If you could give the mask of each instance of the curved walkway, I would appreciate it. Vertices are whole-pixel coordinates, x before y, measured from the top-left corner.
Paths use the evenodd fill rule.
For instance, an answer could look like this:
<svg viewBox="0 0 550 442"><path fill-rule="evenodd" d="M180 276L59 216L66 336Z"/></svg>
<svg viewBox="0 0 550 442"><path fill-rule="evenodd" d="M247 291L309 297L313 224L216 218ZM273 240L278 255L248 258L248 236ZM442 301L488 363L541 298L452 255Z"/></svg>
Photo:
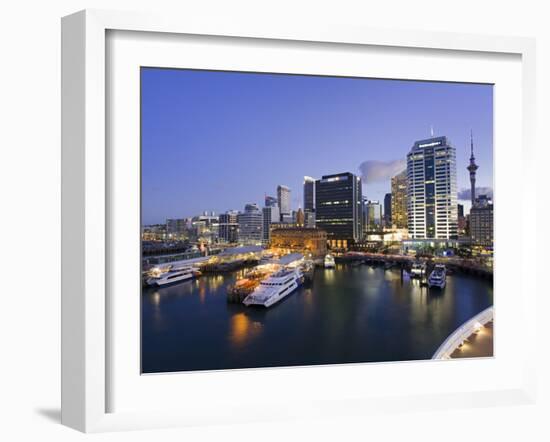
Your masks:
<svg viewBox="0 0 550 442"><path fill-rule="evenodd" d="M443 359L477 357L486 357L493 356L493 331L494 309L492 306L467 321L458 328L445 340L434 354L432 359Z"/></svg>
<svg viewBox="0 0 550 442"><path fill-rule="evenodd" d="M486 357L493 357L493 321L488 323L476 333L469 336L462 346L456 349L450 356L450 358L463 358Z"/></svg>

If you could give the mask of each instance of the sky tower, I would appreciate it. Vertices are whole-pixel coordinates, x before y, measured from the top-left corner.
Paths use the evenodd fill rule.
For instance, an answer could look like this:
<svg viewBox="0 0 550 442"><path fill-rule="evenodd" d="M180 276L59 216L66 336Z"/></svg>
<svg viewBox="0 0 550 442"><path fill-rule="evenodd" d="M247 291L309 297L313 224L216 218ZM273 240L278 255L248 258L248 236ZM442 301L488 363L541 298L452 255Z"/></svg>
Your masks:
<svg viewBox="0 0 550 442"><path fill-rule="evenodd" d="M470 163L467 168L470 174L471 192L471 201L472 207L474 207L475 199L475 192L476 172L478 168L478 167L475 162L475 159L473 149L473 135L471 131L471 152Z"/></svg>

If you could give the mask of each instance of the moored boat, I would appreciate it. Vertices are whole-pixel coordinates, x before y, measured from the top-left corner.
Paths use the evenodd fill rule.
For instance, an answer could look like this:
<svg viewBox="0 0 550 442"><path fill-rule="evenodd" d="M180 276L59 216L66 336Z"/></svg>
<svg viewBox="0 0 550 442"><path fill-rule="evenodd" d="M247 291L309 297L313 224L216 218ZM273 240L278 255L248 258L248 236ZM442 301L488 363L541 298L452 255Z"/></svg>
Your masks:
<svg viewBox="0 0 550 442"><path fill-rule="evenodd" d="M428 279L428 285L430 288L435 287L442 289L446 286L446 269L444 265L438 264L434 266L434 267Z"/></svg>
<svg viewBox="0 0 550 442"><path fill-rule="evenodd" d="M249 295L244 299L243 303L248 306L253 305L257 305L269 307L281 300L293 292L303 281L303 276L299 268L292 269L283 269L273 274L264 280L260 282L259 286Z"/></svg>
<svg viewBox="0 0 550 442"><path fill-rule="evenodd" d="M335 261L333 256L329 254L328 253L325 257L324 262L324 267L327 268L334 268L335 266Z"/></svg>
<svg viewBox="0 0 550 442"><path fill-rule="evenodd" d="M158 275L154 275L147 279L147 284L151 286L162 286L179 282L185 281L193 278L199 274L201 274L191 267L183 267L185 268L173 269L167 272L162 273Z"/></svg>

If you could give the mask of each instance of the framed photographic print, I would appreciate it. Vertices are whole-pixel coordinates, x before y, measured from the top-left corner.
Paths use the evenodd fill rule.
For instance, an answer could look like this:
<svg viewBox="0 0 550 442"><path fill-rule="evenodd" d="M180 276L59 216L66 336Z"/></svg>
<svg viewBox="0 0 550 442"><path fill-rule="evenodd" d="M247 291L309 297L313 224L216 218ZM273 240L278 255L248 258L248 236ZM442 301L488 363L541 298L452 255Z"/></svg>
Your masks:
<svg viewBox="0 0 550 442"><path fill-rule="evenodd" d="M101 11L87 11L63 18L63 423L87 431L365 413L382 409L390 412L408 407L464 407L470 404L524 403L531 400L535 380L529 358L534 324L528 308L536 295L524 265L518 265L516 238L505 233L513 228L521 238L525 233L503 207L506 200L526 203L533 196L509 179L530 152L534 89L533 42L529 39L356 29L274 28L241 23L223 24Z"/></svg>

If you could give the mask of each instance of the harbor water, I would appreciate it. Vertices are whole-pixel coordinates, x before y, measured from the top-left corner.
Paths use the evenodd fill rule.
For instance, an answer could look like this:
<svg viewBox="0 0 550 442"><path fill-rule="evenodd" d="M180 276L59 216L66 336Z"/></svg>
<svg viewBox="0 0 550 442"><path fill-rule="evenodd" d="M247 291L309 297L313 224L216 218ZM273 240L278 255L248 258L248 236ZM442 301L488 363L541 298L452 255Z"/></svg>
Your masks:
<svg viewBox="0 0 550 442"><path fill-rule="evenodd" d="M429 289L407 275L402 278L399 270L363 265L337 264L335 269L317 269L312 283L299 288L283 300L268 309L227 303L227 287L235 282L243 270L220 274L205 274L199 278L160 288L144 288L142 294L142 372L146 373L262 367L417 360L430 359L441 343L462 323L493 304L492 282L459 273L448 276L445 289Z"/></svg>

